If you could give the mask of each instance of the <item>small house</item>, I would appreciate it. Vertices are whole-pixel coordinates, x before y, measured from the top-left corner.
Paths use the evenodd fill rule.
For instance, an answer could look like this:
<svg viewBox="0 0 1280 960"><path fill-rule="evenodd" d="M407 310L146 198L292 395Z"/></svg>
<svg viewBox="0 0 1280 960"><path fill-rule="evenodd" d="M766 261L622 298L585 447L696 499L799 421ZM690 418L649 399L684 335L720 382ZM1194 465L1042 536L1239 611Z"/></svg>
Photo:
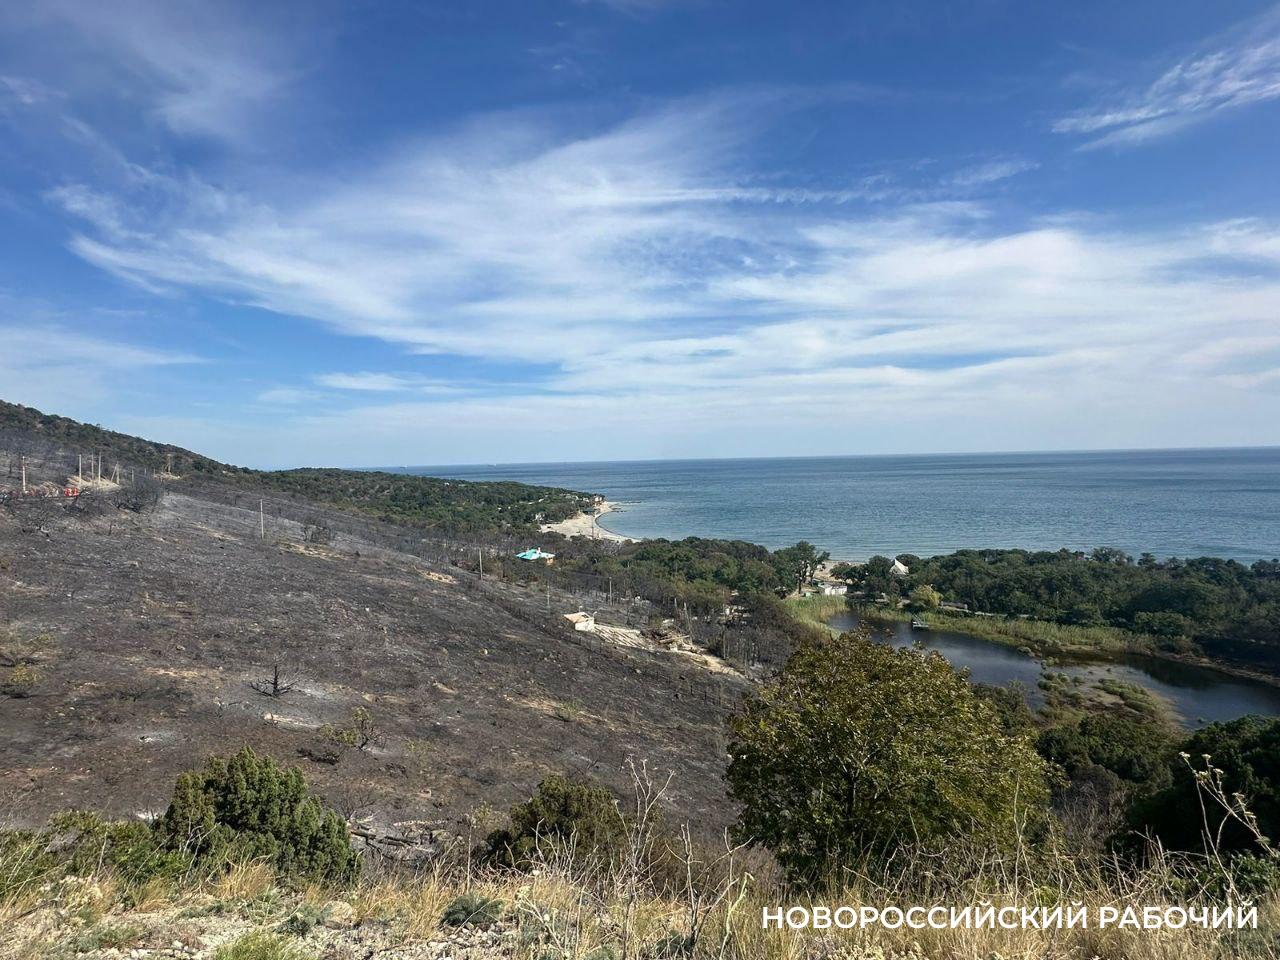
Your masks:
<svg viewBox="0 0 1280 960"><path fill-rule="evenodd" d="M848 585L827 582L820 585L820 591L823 596L842 596L848 594Z"/></svg>
<svg viewBox="0 0 1280 960"><path fill-rule="evenodd" d="M577 612L566 614L564 618L569 621L575 631L586 632L593 632L596 626L594 616L585 612Z"/></svg>
<svg viewBox="0 0 1280 960"><path fill-rule="evenodd" d="M899 560L895 559L890 568L891 575L896 576L907 576L909 573L909 568Z"/></svg>

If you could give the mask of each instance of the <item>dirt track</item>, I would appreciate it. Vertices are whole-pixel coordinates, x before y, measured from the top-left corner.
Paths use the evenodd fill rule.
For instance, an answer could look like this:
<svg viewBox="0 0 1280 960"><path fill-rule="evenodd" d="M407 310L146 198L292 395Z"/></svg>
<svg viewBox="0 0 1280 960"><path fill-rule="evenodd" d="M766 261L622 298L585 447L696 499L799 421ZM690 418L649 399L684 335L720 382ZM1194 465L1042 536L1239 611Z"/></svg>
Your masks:
<svg viewBox="0 0 1280 960"><path fill-rule="evenodd" d="M625 791L624 761L633 756L674 775L670 796L677 813L716 827L732 818L722 791L723 715L745 685L731 674L709 671L690 658L646 652L573 634L560 617L574 601L535 595L343 537L324 547L303 542L302 528L277 521L267 540L259 540L257 513L170 492L157 510L139 515L113 509L87 520L51 508L42 522L21 511L0 512L0 665L25 661L39 675L28 696L0 698L0 797L32 823L59 809L81 806L127 815L163 808L177 772L246 743L301 767L331 800L381 826L411 820L454 831L479 808L505 809L550 772L583 772ZM346 751L335 765L302 759L298 751L315 746L322 724L346 724L357 705L368 709L385 736L382 746ZM280 699L264 697L248 686L277 663L298 686Z"/></svg>

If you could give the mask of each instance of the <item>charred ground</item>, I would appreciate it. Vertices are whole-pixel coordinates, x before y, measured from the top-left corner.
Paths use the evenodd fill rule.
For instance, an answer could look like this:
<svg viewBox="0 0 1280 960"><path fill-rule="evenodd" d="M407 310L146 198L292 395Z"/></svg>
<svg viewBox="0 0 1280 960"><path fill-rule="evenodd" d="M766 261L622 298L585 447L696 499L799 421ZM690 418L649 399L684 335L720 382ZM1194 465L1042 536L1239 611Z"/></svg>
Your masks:
<svg viewBox="0 0 1280 960"><path fill-rule="evenodd" d="M715 826L732 819L722 789L724 715L746 687L744 678L714 660L573 632L561 615L589 604L604 622L641 624L653 611L644 603L609 603L559 590L484 579L451 561L447 550L418 549L422 532L362 518L295 496L274 502L264 538L254 486L208 477L166 481L161 504L145 511L122 509L102 495L0 508L0 681L0 793L21 820L32 824L63 808L86 807L124 816L162 808L177 772L246 744L303 768L318 790L373 831L405 833L407 823L462 834L472 818L524 798L541 778L556 771L589 775L624 792L628 757L673 775L670 797L679 814ZM67 449L46 440L45 457L29 458L32 480L60 482ZM334 746L333 733L356 725L359 709L376 728L366 748ZM272 698L252 686L278 667L291 690Z"/></svg>

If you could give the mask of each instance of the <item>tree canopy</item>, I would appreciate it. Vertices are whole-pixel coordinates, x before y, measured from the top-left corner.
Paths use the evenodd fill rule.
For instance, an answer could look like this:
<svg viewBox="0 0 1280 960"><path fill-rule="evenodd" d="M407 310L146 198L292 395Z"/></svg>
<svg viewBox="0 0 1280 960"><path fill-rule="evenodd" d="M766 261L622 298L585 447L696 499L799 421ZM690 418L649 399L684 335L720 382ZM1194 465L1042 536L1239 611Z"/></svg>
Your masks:
<svg viewBox="0 0 1280 960"><path fill-rule="evenodd" d="M1048 804L1047 766L1036 752L1029 732L1009 731L991 702L976 695L965 676L954 671L942 656L878 645L864 635L847 634L834 641L802 643L776 679L764 686L731 720L732 739L727 777L732 797L743 805L737 828L741 835L770 849L793 878L814 882L867 859L884 859L900 844L968 840L1003 848L1042 823Z"/></svg>

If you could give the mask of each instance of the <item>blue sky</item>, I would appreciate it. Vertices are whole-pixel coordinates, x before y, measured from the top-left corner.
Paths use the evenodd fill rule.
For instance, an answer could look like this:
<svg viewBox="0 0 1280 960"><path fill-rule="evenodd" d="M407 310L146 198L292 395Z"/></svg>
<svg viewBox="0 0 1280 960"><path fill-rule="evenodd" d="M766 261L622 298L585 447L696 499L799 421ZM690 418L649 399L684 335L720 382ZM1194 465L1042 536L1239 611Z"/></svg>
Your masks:
<svg viewBox="0 0 1280 960"><path fill-rule="evenodd" d="M0 396L256 466L1280 444L1280 6L1255 2L763 2L743 0L555 0L261 4L44 0L0 9Z"/></svg>

